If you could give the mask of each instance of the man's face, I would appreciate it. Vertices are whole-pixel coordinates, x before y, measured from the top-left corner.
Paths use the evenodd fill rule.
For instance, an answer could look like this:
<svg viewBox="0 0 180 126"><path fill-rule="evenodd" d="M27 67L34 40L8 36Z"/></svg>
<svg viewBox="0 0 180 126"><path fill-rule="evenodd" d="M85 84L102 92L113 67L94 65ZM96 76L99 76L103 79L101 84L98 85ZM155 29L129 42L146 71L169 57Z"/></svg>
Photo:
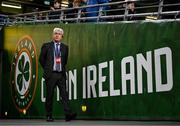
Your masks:
<svg viewBox="0 0 180 126"><path fill-rule="evenodd" d="M62 40L63 36L61 33L57 32L56 31L53 35L53 40L56 42L60 42Z"/></svg>

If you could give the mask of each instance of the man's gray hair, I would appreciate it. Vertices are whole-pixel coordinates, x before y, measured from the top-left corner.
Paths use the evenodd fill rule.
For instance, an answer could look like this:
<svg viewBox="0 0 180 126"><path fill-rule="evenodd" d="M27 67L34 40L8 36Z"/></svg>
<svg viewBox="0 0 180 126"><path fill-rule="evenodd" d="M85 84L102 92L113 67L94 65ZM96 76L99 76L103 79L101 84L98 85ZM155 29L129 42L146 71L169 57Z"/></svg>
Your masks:
<svg viewBox="0 0 180 126"><path fill-rule="evenodd" d="M54 28L53 33L53 34L58 33L62 34L63 36L64 32L62 28Z"/></svg>

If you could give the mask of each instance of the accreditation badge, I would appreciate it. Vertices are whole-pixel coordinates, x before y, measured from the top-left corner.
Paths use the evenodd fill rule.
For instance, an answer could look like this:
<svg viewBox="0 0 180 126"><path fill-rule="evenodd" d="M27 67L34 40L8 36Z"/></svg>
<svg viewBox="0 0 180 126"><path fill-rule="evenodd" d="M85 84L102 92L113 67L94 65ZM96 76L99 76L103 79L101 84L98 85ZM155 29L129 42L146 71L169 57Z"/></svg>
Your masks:
<svg viewBox="0 0 180 126"><path fill-rule="evenodd" d="M59 57L57 58L56 56L56 64L60 64L61 62L61 57Z"/></svg>

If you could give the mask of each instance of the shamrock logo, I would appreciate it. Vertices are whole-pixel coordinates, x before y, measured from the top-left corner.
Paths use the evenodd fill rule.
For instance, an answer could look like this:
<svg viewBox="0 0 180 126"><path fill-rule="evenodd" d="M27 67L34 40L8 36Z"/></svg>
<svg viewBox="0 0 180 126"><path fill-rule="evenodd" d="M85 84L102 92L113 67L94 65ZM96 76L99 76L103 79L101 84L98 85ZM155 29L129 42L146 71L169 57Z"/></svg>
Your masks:
<svg viewBox="0 0 180 126"><path fill-rule="evenodd" d="M28 61L25 61L25 57L23 54L19 61L18 66L18 72L19 70L17 77L17 83L19 87L19 89L20 91L25 90L27 90L27 85L26 84L28 81L30 76L30 72L29 71L30 65Z"/></svg>
<svg viewBox="0 0 180 126"><path fill-rule="evenodd" d="M10 75L11 80L10 80L12 96L14 104L20 113L28 110L32 103L36 92L36 88L38 76L38 63L36 51L36 48L33 40L30 36L26 35L21 38L20 38L16 47L15 53L13 57L13 61L11 67L11 77Z"/></svg>

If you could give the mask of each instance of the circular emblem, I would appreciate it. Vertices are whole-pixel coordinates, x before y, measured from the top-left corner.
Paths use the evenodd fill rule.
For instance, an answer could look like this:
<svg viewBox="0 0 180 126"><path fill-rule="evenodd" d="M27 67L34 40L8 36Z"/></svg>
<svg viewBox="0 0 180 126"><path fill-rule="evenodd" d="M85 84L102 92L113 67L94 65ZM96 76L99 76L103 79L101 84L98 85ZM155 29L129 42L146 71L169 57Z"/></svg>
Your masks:
<svg viewBox="0 0 180 126"><path fill-rule="evenodd" d="M36 89L36 85L38 76L37 77L38 69L38 63L37 59L36 50L34 43L31 37L29 36L24 36L19 40L14 54L12 63L11 68L11 83L12 97L15 105L17 109L21 112L25 111L30 107L34 97Z"/></svg>

